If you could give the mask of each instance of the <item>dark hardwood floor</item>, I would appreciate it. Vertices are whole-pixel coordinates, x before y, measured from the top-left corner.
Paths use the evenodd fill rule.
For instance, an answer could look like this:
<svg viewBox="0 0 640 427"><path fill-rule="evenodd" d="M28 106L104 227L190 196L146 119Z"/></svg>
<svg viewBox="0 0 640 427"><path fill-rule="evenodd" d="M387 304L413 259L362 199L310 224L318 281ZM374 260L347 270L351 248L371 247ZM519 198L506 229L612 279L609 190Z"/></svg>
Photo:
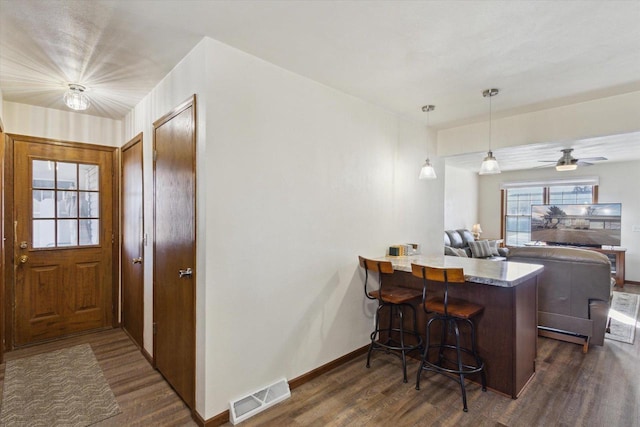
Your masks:
<svg viewBox="0 0 640 427"><path fill-rule="evenodd" d="M70 338L13 351L5 354L6 361L85 343L89 343L123 413L93 425L95 426L197 426L191 417L191 412L160 374L150 365L130 338L120 328L104 331ZM4 384L5 364L0 364L0 383Z"/></svg>
<svg viewBox="0 0 640 427"><path fill-rule="evenodd" d="M381 352L374 353L370 369L365 368L366 354L292 391L292 397L276 406L245 421L242 426L507 426L553 426L640 427L640 331L637 327L634 345L607 340L602 347L592 346L586 355L582 353L582 346L546 338L539 337L536 375L518 399L514 400L491 391L483 393L478 385L472 383L467 387L469 412L463 413L459 388L456 383L441 376L423 374L420 391L414 390L418 363L414 361L408 364L409 383L403 384L399 359ZM626 285L621 291L640 294L640 285Z"/></svg>
<svg viewBox="0 0 640 427"><path fill-rule="evenodd" d="M514 400L491 391L483 393L478 385L470 383L468 387L469 413L463 413L458 385L440 376L424 374L420 392L414 389L417 362L412 361L408 364L410 379L408 384L403 384L399 359L379 352L374 353L370 370L365 368L366 354L293 390L291 398L274 407L243 422L242 426L538 426L573 426L640 427L640 330L636 329L635 345L606 340L604 347L592 346L584 356L581 346L545 338L538 338L537 374L518 399ZM195 426L188 409L157 371L152 368L125 333L116 329L58 341L7 353L5 359L10 360L87 342L91 345L123 413L97 425L102 426ZM640 285L627 284L621 291L640 294ZM0 367L0 384L4 379L4 363Z"/></svg>

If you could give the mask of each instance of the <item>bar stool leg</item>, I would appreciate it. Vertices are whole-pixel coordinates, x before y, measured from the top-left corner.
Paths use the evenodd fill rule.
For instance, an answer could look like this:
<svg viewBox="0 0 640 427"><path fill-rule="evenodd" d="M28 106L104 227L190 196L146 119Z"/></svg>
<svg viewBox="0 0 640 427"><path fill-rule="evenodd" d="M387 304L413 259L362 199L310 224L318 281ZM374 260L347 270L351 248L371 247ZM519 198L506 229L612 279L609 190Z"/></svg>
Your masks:
<svg viewBox="0 0 640 427"><path fill-rule="evenodd" d="M371 341L368 352L367 359L366 367L370 369L370 359L372 352L374 348L376 336L378 335L379 331L379 318L380 310L384 307L383 305L379 305L376 311L375 318L375 322L374 331L370 334Z"/></svg>
<svg viewBox="0 0 640 427"><path fill-rule="evenodd" d="M459 375L459 382L461 390L462 397L463 403L463 411L468 413L466 394L466 389L464 380L465 376L463 372L462 354L461 350L460 335L459 329L457 323L455 319L448 319L452 324L454 330L456 343L457 362Z"/></svg>
<svg viewBox="0 0 640 427"><path fill-rule="evenodd" d="M400 323L399 328L400 338L401 356L403 371L403 382L405 383L407 382L406 363L406 352L404 342L404 327L403 323L404 321L403 310L403 306L398 306L397 311Z"/></svg>

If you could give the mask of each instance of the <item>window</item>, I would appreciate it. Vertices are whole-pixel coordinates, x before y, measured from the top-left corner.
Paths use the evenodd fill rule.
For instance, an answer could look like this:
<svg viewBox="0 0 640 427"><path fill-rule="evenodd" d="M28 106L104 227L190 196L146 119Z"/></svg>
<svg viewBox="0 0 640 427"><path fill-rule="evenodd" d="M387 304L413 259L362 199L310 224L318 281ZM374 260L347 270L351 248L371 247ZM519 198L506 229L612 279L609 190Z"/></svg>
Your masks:
<svg viewBox="0 0 640 427"><path fill-rule="evenodd" d="M502 185L504 201L502 214L504 222L504 229L505 245L510 246L522 246L531 241L530 235L531 219L531 205L538 204L567 204L596 203L597 179L585 179L584 181L572 182L522 183L506 183Z"/></svg>
<svg viewBox="0 0 640 427"><path fill-rule="evenodd" d="M43 248L90 246L99 244L99 169L98 165L41 160L32 160L32 248Z"/></svg>
<svg viewBox="0 0 640 427"><path fill-rule="evenodd" d="M544 187L526 187L524 188L517 188L506 190L505 241L506 245L513 246L521 246L530 241L530 226L531 204L543 204L544 196Z"/></svg>

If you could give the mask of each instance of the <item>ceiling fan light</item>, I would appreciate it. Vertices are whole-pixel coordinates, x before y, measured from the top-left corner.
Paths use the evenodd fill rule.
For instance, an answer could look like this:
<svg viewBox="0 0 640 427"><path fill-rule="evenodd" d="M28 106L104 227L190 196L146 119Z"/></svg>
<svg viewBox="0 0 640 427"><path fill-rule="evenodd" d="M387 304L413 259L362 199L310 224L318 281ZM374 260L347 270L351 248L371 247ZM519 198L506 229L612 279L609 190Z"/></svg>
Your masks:
<svg viewBox="0 0 640 427"><path fill-rule="evenodd" d="M86 89L84 86L77 84L69 84L69 90L64 94L63 98L66 105L70 108L77 111L82 111L87 109L90 105L90 101L86 94L84 93Z"/></svg>
<svg viewBox="0 0 640 427"><path fill-rule="evenodd" d="M576 170L578 166L576 163L571 163L569 164L560 164L556 165L556 170L559 171L567 171Z"/></svg>
<svg viewBox="0 0 640 427"><path fill-rule="evenodd" d="M420 172L419 179L422 180L436 179L437 178L436 173L434 168L431 164L429 159L427 158L425 163L422 167Z"/></svg>
<svg viewBox="0 0 640 427"><path fill-rule="evenodd" d="M479 173L481 175L498 174L502 172L501 171L497 160L493 155L492 151L489 151L483 161Z"/></svg>

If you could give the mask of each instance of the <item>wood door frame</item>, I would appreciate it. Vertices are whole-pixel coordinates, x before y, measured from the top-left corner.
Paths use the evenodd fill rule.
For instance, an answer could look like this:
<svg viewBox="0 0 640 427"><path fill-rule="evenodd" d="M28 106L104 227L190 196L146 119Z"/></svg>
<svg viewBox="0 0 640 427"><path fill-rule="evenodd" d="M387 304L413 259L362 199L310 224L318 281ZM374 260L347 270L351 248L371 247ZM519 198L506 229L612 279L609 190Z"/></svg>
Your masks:
<svg viewBox="0 0 640 427"><path fill-rule="evenodd" d="M141 192L143 210L141 227L144 235L144 159L143 161L144 152L143 133L141 132L120 148L119 152L120 154L120 175L120 182L124 184L123 173L124 175L124 166L122 162L124 156L123 152L138 143L141 143L141 150L140 163L142 179L142 194ZM143 254L141 254L143 260L142 269L143 291L140 305L140 309L142 317L142 342L140 346L142 351L147 358L144 348L144 272L145 246L144 242L142 248ZM124 294L123 290L124 284L122 280L122 269L120 269L119 283L120 285L119 314L122 316L124 304ZM124 221L124 204L122 200L122 187L119 194L120 206L120 222ZM122 259L122 244L123 240L121 235L119 242L119 258ZM119 324L124 327L124 325L121 318ZM121 231L124 227L120 227Z"/></svg>
<svg viewBox="0 0 640 427"><path fill-rule="evenodd" d="M155 121L153 123L154 130L153 135L153 220L154 227L153 249L153 284L152 288L153 314L153 365L157 370L157 341L155 331L155 326L157 318L156 309L156 226L156 163L155 158L156 154L156 129L184 111L189 108L193 108L193 134L194 154L192 161L193 180L194 184L193 195L193 208L194 216L193 221L194 227L193 262L194 278L197 278L197 255L196 251L197 241L197 179L196 167L197 145L197 122L196 95L194 94L179 105ZM196 326L197 322L197 281L194 280L193 304L194 310L193 322L192 327L194 332L193 353L193 380L194 388L193 392L194 406L191 413L196 413L195 403L196 399L197 384L196 361L197 348L196 344L197 336Z"/></svg>
<svg viewBox="0 0 640 427"><path fill-rule="evenodd" d="M5 161L5 146L4 127L1 117L0 120L0 213L4 221L0 221L0 364L4 363L5 337L4 327L5 325L4 317L5 309L4 311L5 294L4 290L5 278L5 235L4 220L5 216L4 203L5 183L4 179Z"/></svg>
<svg viewBox="0 0 640 427"><path fill-rule="evenodd" d="M112 280L111 287L112 295L111 322L113 327L118 327L117 311L120 256L118 249L119 245L119 197L119 174L115 173L118 169L120 158L118 148L110 146L21 135L17 134L5 134L4 171L4 228L6 241L11 243L11 251L4 250L4 265L5 265L3 289L4 293L4 339L7 351L14 349L15 310L14 304L15 300L14 286L15 282L15 272L13 266L13 259L15 239L15 234L13 224L15 220L14 215L14 145L16 140L67 148L77 148L111 152L113 156L112 163L112 211L113 220L112 225Z"/></svg>

